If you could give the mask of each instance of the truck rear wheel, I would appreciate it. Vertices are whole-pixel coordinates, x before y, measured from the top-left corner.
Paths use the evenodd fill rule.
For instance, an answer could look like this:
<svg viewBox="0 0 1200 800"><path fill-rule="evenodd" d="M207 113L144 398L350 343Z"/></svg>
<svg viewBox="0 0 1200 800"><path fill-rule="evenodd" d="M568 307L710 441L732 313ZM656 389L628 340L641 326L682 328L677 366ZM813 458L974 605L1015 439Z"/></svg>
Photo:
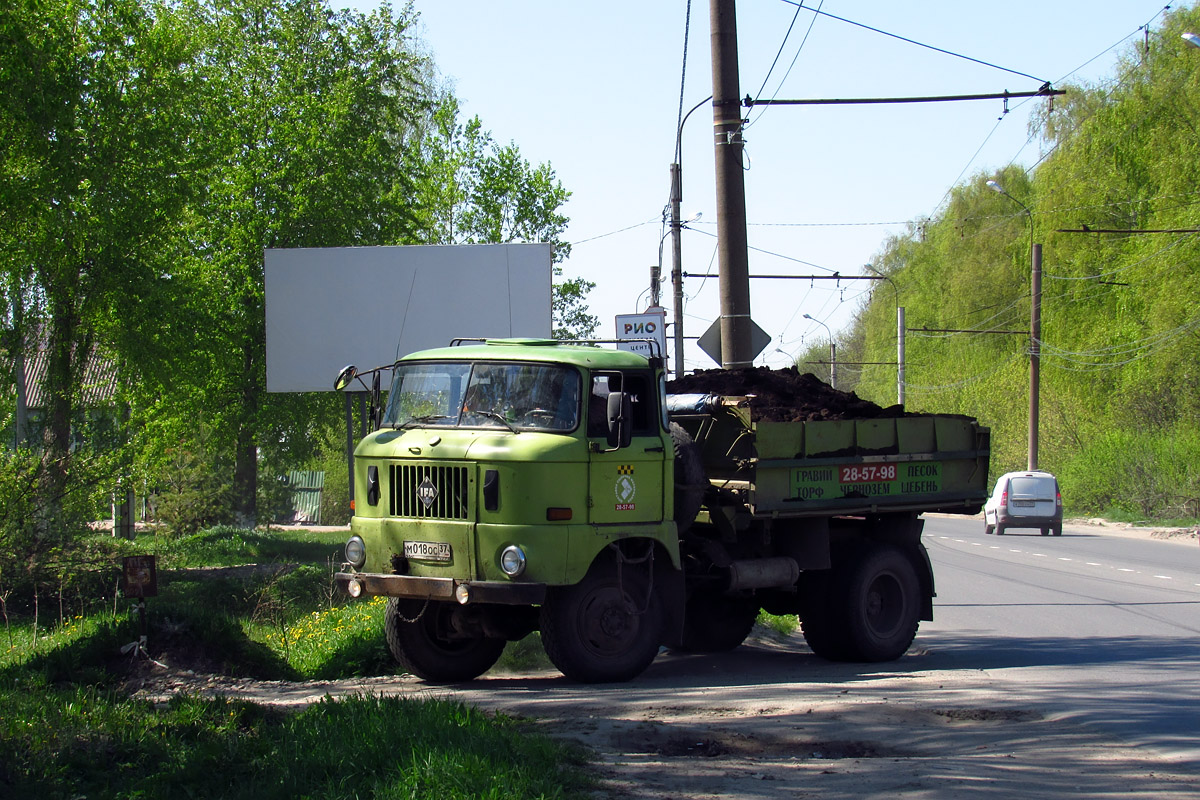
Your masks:
<svg viewBox="0 0 1200 800"><path fill-rule="evenodd" d="M849 650L846 625L843 619L843 601L835 587L844 585L844 578L829 570L807 572L802 577L801 586L803 597L801 613L801 628L806 642L815 655L833 661L848 660Z"/></svg>
<svg viewBox="0 0 1200 800"><path fill-rule="evenodd" d="M390 598L387 604L384 621L386 640L391 654L404 670L427 681L438 683L452 683L472 680L490 669L500 657L505 645L505 640L479 636L467 638L451 634L450 616L457 608L457 604L409 599Z"/></svg>
<svg viewBox="0 0 1200 800"><path fill-rule="evenodd" d="M570 679L586 683L627 681L635 677L645 670L657 655L664 628L662 607L645 574L637 565L624 565L619 574L615 563L606 560L596 563L579 584L551 589L541 612L541 635L544 648L551 662Z"/></svg>
<svg viewBox="0 0 1200 800"><path fill-rule="evenodd" d="M814 653L829 660L873 662L893 660L907 652L918 630L920 613L920 583L912 563L901 550L891 545L877 545L862 552L830 573L810 577L808 584L808 601L802 625L805 638Z"/></svg>
<svg viewBox="0 0 1200 800"><path fill-rule="evenodd" d="M755 601L709 593L695 593L687 601L681 644L677 649L686 652L706 653L725 652L734 649L742 644L753 628L759 612L759 606Z"/></svg>
<svg viewBox="0 0 1200 800"><path fill-rule="evenodd" d="M919 625L920 607L920 583L910 560L895 546L879 545L866 552L852 569L846 597L848 636L856 660L872 662L893 660L904 654L912 643Z"/></svg>

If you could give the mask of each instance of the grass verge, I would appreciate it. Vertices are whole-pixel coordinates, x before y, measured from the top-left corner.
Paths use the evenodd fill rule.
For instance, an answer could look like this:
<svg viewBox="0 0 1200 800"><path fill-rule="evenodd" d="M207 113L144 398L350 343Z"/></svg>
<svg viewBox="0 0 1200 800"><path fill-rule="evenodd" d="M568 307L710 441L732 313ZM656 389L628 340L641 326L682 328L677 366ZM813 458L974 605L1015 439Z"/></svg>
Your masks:
<svg viewBox="0 0 1200 800"><path fill-rule="evenodd" d="M450 702L368 697L327 699L298 712L279 712L245 702L178 696L161 709L96 687L46 688L35 692L11 683L0 690L0 698L6 710L0 729L0 793L6 797L72 798L137 798L171 800L182 797L270 800L301 797L342 798L566 798L583 796L589 786L584 751L527 731L521 723Z"/></svg>
<svg viewBox="0 0 1200 800"><path fill-rule="evenodd" d="M42 602L43 621L35 626L30 615L6 616L3 639L0 639L0 798L573 798L587 796L591 780L585 751L534 732L528 725L502 716L492 716L457 703L366 697L328 699L301 711L282 712L244 702L178 696L162 708L131 697L120 689L131 659L120 650L146 630L149 654L178 668L260 679L335 679L396 671L382 638L383 601L343 601L331 591L332 573L345 534L265 533L223 528L176 540L146 535L131 544L98 537L98 546L113 548L113 565L121 554L152 552L159 558L159 596L147 599L145 629L130 600L110 597L66 597L53 604ZM44 621L46 607L79 609L68 616L64 610L48 627ZM532 648L528 643L513 643L514 657L527 664ZM214 568L254 562L259 567L236 573Z"/></svg>

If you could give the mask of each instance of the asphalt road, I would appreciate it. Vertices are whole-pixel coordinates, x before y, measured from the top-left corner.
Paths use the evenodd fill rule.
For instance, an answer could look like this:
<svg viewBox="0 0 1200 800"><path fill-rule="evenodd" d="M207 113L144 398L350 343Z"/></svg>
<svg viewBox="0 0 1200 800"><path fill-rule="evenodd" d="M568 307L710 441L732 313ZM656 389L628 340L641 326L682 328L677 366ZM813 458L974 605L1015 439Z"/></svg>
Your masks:
<svg viewBox="0 0 1200 800"><path fill-rule="evenodd" d="M1159 540L1068 524L1062 537L1043 537L1035 530L987 536L980 521L936 516L927 520L924 537L938 577L934 621L923 625L917 641L930 652L928 667L952 670L984 670L1026 703L1095 726L1129 743L1152 749L1200 767L1200 548L1195 539Z"/></svg>

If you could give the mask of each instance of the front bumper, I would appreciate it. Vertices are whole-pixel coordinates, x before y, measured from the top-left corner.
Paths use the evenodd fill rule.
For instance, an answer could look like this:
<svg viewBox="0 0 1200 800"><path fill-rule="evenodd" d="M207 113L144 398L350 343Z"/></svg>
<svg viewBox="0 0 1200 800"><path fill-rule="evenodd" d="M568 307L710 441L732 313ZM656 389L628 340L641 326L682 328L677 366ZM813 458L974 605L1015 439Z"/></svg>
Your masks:
<svg viewBox="0 0 1200 800"><path fill-rule="evenodd" d="M335 581L339 589L351 595L350 583L355 581L360 589L358 595L369 595L462 602L457 591L460 586L466 587L466 603L487 603L509 605L539 605L543 603L546 595L546 583L515 583L503 581L465 581L448 578L425 577L371 573L354 573L340 572L335 575Z"/></svg>

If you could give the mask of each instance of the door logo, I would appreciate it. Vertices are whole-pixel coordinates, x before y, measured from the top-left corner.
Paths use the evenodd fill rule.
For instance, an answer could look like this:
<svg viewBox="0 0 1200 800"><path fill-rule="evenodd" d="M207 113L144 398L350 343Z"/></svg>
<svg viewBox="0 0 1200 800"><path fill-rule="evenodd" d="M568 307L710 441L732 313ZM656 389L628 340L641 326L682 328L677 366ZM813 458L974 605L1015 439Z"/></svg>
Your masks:
<svg viewBox="0 0 1200 800"><path fill-rule="evenodd" d="M614 488L617 502L615 508L619 511L631 511L635 509L636 484L632 475L632 467L620 469Z"/></svg>

